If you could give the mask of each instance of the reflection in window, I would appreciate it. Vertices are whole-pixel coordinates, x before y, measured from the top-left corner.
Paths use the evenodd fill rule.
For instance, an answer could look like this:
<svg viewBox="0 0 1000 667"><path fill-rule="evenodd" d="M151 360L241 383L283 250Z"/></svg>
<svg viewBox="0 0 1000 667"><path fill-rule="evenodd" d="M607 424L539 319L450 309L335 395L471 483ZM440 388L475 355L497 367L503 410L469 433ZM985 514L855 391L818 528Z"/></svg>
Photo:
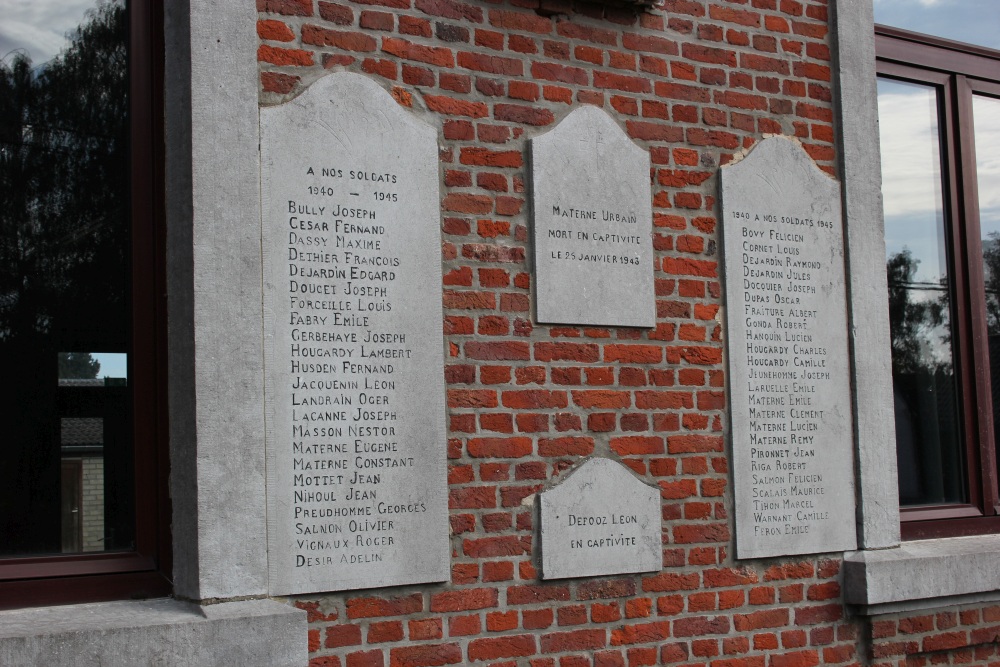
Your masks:
<svg viewBox="0 0 1000 667"><path fill-rule="evenodd" d="M43 37L51 32L44 10L22 16L16 6L4 20L33 16L43 22L17 31L26 41L0 63L0 249L0 368L4 369L0 406L4 431L0 463L0 556L47 554L78 551L131 549L134 545L134 472L131 437L131 403L125 368L130 346L130 183L128 133L127 26L124 2L99 2L90 6L64 46L53 45ZM0 44L11 44L11 35L0 31Z"/></svg>
<svg viewBox="0 0 1000 667"><path fill-rule="evenodd" d="M996 0L874 0L874 14L876 23L1000 50L1000 17Z"/></svg>
<svg viewBox="0 0 1000 667"><path fill-rule="evenodd" d="M982 245L986 317L988 334L993 414L1000 417L1000 159L997 155L997 150L1000 145L1000 99L973 95L973 117L981 238ZM1000 443L1000 424L994 424L995 439Z"/></svg>
<svg viewBox="0 0 1000 667"><path fill-rule="evenodd" d="M878 90L892 359L901 505L920 505L962 502L968 499L961 472L962 458L953 342L951 286L942 185L940 137L937 90L929 86L879 78Z"/></svg>

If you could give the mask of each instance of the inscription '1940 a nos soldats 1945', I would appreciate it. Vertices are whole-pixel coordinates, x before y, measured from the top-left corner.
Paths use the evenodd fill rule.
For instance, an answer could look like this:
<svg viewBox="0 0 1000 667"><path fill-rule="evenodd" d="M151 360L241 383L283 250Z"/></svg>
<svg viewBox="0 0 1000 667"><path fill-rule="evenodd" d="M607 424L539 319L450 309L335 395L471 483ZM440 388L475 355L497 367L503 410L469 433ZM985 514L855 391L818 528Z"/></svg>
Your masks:
<svg viewBox="0 0 1000 667"><path fill-rule="evenodd" d="M853 512L853 473L847 359L846 305L839 186L816 167L802 149L788 139L778 138L764 140L742 161L721 169L727 340L730 366L733 461L737 524L737 553L740 558L774 556L851 549L855 544Z"/></svg>

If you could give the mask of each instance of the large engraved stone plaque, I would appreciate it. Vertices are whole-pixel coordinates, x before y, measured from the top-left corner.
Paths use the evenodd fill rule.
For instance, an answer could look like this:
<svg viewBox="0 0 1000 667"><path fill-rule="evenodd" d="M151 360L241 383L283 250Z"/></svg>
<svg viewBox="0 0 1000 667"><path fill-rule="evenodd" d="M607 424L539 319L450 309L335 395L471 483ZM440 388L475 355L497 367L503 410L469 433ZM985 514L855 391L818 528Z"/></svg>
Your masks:
<svg viewBox="0 0 1000 667"><path fill-rule="evenodd" d="M537 319L541 323L650 327L655 326L655 303L653 281L650 154L632 142L605 112L593 106L583 106L570 113L554 130L531 140L531 177L536 275Z"/></svg>
<svg viewBox="0 0 1000 667"><path fill-rule="evenodd" d="M658 571L662 568L661 506L659 490L644 483L620 463L604 458L591 458L581 465L555 487L538 495L543 579L553 579Z"/></svg>
<svg viewBox="0 0 1000 667"><path fill-rule="evenodd" d="M840 188L837 182L821 171L798 144L784 137L764 139L743 161L720 169L732 445L738 558L749 558L849 550L856 548L853 449Z"/></svg>
<svg viewBox="0 0 1000 667"><path fill-rule="evenodd" d="M359 74L336 73L319 80L294 101L261 110L262 231L264 287L269 592L280 595L448 580L449 574L437 131L400 107L381 87Z"/></svg>

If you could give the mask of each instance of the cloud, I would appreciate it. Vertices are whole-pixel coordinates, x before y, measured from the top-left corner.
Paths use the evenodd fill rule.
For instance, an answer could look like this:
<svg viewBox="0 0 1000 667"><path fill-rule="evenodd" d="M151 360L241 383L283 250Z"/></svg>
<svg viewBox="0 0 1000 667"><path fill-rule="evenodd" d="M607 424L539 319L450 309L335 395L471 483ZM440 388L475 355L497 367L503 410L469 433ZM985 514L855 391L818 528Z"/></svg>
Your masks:
<svg viewBox="0 0 1000 667"><path fill-rule="evenodd" d="M1000 49L1000 13L997 0L912 0L874 0L875 22L958 41Z"/></svg>
<svg viewBox="0 0 1000 667"><path fill-rule="evenodd" d="M878 101L882 166L882 188L887 255L892 255L907 247L918 261L917 280L935 282L947 272L943 257L940 152L936 111L936 96L932 88L880 80Z"/></svg>
<svg viewBox="0 0 1000 667"><path fill-rule="evenodd" d="M932 212L939 207L940 195L936 186L940 181L940 152L936 111L936 97L932 88L880 81L878 102L885 211L887 216Z"/></svg>
<svg viewBox="0 0 1000 667"><path fill-rule="evenodd" d="M86 11L96 5L95 0L0 0L0 16L4 17L0 25L0 58L15 50L27 52L35 66L46 62L59 53L67 44L66 35L74 30L82 21Z"/></svg>

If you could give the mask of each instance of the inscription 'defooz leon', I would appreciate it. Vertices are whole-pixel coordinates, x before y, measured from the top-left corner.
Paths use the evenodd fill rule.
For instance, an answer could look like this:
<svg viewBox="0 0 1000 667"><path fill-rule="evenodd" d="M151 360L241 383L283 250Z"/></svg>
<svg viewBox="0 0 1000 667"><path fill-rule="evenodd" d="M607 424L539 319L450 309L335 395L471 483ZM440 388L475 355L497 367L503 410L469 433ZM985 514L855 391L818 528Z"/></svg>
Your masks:
<svg viewBox="0 0 1000 667"><path fill-rule="evenodd" d="M620 532L625 527L635 527L638 523L638 517L634 514L618 514L594 516L570 514L567 518L566 528L587 528L597 526L608 526L610 531L620 531L616 532L610 532L605 536L575 538L569 531L569 549L623 549L638 546L637 537Z"/></svg>
<svg viewBox="0 0 1000 667"><path fill-rule="evenodd" d="M819 170L800 146L783 137L764 140L742 161L722 169L722 212L727 308L726 312L738 556L742 558L811 553L853 548L856 542L853 519L853 476L842 228L838 184Z"/></svg>

